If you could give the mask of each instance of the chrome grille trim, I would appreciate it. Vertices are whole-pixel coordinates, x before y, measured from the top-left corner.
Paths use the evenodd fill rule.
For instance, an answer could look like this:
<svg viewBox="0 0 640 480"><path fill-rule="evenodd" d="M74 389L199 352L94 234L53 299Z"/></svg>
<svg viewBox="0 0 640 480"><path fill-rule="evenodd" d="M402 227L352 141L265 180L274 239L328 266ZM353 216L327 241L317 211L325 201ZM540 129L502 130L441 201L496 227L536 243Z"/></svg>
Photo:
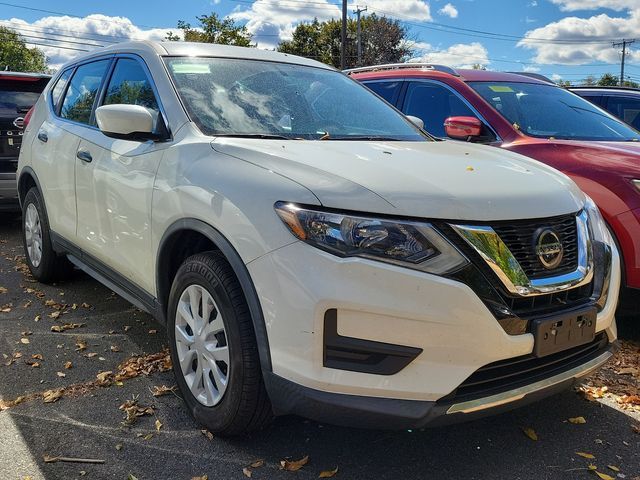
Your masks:
<svg viewBox="0 0 640 480"><path fill-rule="evenodd" d="M578 266L574 271L559 275L530 280L512 253L493 228L488 226L449 224L453 229L479 254L499 279L509 293L522 297L527 297L552 293L578 287L590 283L593 277L593 254L589 231L587 211L582 211L576 218L578 258Z"/></svg>

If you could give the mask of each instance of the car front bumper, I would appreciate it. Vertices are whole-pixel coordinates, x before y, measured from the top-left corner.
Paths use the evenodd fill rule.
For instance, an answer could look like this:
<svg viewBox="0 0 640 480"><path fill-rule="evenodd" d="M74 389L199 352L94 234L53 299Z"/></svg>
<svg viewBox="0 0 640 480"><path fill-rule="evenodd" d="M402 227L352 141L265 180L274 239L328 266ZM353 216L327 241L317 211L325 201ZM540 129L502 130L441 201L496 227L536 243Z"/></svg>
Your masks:
<svg viewBox="0 0 640 480"><path fill-rule="evenodd" d="M247 266L255 284L265 318L273 370L264 378L277 414L295 413L323 421L393 428L407 428L442 422L441 417L466 419L496 408L504 408L532 400L565 387L604 363L611 354L601 349L583 365L556 374L560 376L544 384L534 381L513 392L500 392L501 397L473 398L481 405L472 412L458 402L446 399L468 378L481 367L508 359L530 355L533 350L534 340L532 334L508 335L485 305L467 285L450 279L368 260L337 257L297 241L250 262ZM326 314L330 310L337 311L337 332L340 336L378 344L409 347L419 350L419 354L397 372L390 374L369 373L326 367ZM616 341L614 314L618 295L610 295L604 308L598 313L596 331L604 334L607 344ZM614 253L609 291L617 293L620 281L619 257Z"/></svg>

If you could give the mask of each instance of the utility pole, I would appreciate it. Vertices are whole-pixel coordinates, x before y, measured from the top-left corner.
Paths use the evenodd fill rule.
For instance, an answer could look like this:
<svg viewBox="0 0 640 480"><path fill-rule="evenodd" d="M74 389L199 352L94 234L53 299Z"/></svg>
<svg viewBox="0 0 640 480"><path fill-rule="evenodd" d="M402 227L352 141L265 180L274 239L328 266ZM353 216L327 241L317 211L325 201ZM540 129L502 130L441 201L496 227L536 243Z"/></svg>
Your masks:
<svg viewBox="0 0 640 480"><path fill-rule="evenodd" d="M346 36L347 30L347 0L342 0L342 13L341 36L341 68L343 71L346 67L346 46L347 34Z"/></svg>
<svg viewBox="0 0 640 480"><path fill-rule="evenodd" d="M368 11L366 6L362 9L358 6L356 6L356 10L352 12L357 15L357 66L362 66L362 47L361 26L361 13Z"/></svg>
<svg viewBox="0 0 640 480"><path fill-rule="evenodd" d="M621 46L622 47L621 70L619 82L619 86L623 86L624 82L624 68L625 64L626 50L627 46L635 42L635 39L627 40L623 38L622 42L613 43L613 48Z"/></svg>

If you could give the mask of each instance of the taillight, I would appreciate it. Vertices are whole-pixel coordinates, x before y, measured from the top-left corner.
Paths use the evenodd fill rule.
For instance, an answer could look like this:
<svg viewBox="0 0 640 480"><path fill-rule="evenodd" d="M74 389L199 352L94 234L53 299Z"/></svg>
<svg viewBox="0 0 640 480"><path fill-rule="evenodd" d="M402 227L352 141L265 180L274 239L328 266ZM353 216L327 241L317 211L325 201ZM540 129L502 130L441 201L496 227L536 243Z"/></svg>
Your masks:
<svg viewBox="0 0 640 480"><path fill-rule="evenodd" d="M23 130L27 130L26 129L31 118L34 110L35 106L32 106L24 117L23 122Z"/></svg>

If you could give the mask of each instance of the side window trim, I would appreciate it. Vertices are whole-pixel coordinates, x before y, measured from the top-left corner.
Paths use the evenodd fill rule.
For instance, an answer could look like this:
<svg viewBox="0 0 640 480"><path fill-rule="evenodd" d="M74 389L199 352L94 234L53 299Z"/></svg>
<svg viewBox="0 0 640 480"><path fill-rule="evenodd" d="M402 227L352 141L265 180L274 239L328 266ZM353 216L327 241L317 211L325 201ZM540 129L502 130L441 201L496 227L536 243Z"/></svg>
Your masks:
<svg viewBox="0 0 640 480"><path fill-rule="evenodd" d="M425 83L434 84L445 88L448 90L467 106L486 127L491 132L496 139L489 143L499 142L503 141L498 133L484 117L468 100L458 93L455 89L443 82L437 80L416 78L405 78L406 87L402 97L402 102L398 108L404 113L406 94L408 87L411 82L420 83Z"/></svg>
<svg viewBox="0 0 640 480"><path fill-rule="evenodd" d="M69 87L79 67L91 63L105 60L109 61L106 71L110 71L114 62L114 54L104 56L94 57L78 63L72 66L74 70L65 88L64 93L61 97L58 105L54 113L56 119L65 122L97 130L97 126L93 125L92 123L97 103L98 94L95 99L94 99L91 110L89 124L79 122L65 118L60 115L60 111ZM98 89L98 93L102 91L106 78L106 74L102 79Z"/></svg>
<svg viewBox="0 0 640 480"><path fill-rule="evenodd" d="M168 118L152 75L143 58L136 54L130 53L116 53L114 57L112 64L105 78L105 80L96 98L93 115L95 114L95 108L104 104L107 89L110 82L119 59L123 59L124 58L136 61L142 68L152 89L160 114L164 128L168 135L167 141L173 139L172 133L169 127Z"/></svg>
<svg viewBox="0 0 640 480"><path fill-rule="evenodd" d="M60 74L59 74L49 90L48 95L48 101L49 105L53 112L56 117L59 117L59 113L60 107L64 98L69 87L70 82L74 75L76 69L76 65L73 65L63 70ZM57 104L53 102L53 91L55 87L61 79L64 74L69 71L71 71L71 73L64 88L59 97Z"/></svg>

